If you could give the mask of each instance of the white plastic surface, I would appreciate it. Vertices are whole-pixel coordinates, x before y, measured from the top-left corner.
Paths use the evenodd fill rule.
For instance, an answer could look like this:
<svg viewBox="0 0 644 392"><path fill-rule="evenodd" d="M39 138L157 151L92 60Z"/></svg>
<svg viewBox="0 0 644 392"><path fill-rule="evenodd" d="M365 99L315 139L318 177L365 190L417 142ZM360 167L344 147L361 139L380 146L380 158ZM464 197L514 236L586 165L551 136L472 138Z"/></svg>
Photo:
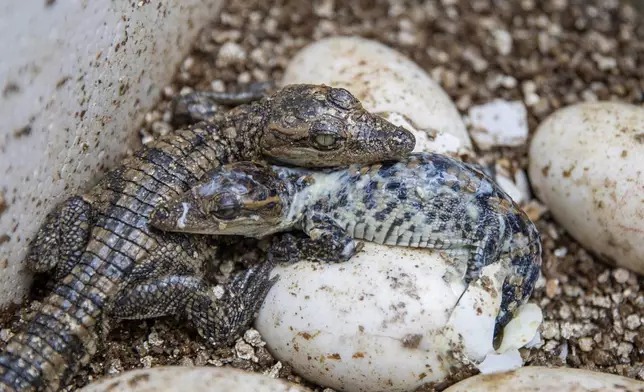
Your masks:
<svg viewBox="0 0 644 392"><path fill-rule="evenodd" d="M6 204L5 212L0 212L0 307L21 300L30 281L30 275L24 268L23 260L28 242L53 206L78 190L89 187L121 159L127 148L134 146L137 140L137 126L146 110L158 99L161 88L170 81L176 66L188 50L199 29L215 17L221 5L222 0L171 0L160 2L138 1L3 1L0 6L0 35L2 39L0 61L0 115L2 126L0 133L0 193Z"/></svg>

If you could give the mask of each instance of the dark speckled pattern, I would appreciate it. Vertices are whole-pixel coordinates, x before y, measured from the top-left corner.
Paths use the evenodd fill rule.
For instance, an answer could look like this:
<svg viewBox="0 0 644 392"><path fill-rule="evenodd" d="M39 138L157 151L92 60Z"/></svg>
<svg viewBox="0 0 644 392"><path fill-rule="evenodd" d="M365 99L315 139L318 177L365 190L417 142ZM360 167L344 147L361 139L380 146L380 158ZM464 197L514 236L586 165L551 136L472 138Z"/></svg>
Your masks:
<svg viewBox="0 0 644 392"><path fill-rule="evenodd" d="M308 200L312 208L332 215L337 225L354 238L391 245L432 248L444 251L455 258L467 263L466 281L476 278L482 267L498 261L511 263L513 272L503 284L503 298L498 323L501 327L508 322L513 310L528 299L538 278L542 251L539 233L527 216L488 176L471 166L439 154L423 153L416 154L401 162L386 162L369 166L352 166L347 170L325 174L334 178L335 187L327 186L314 198ZM323 182L319 173L312 176L319 183ZM302 226L306 229L307 225L305 213Z"/></svg>
<svg viewBox="0 0 644 392"><path fill-rule="evenodd" d="M471 166L443 155L421 152L401 161L391 161L368 165L354 165L338 170L311 170L245 163L233 164L211 173L204 183L165 205L159 215L152 218L153 224L166 230L212 234L238 234L257 237L294 228L301 229L309 235L308 239L290 235L280 237L275 245L279 255L293 261L303 258L311 258L323 261L341 261L350 258L356 249L354 239L399 246L431 248L440 250L460 262L467 282L477 277L483 267L495 262L508 263L511 271L504 283L501 309L497 322L497 329L509 321L514 310L529 298L539 274L542 250L539 233L527 216L488 176ZM230 190L239 191L240 203L232 218L220 219L211 213L213 196ZM256 196L269 189L279 190L281 209L247 208L258 204ZM241 189L239 179L244 179ZM177 227L180 219L183 227Z"/></svg>

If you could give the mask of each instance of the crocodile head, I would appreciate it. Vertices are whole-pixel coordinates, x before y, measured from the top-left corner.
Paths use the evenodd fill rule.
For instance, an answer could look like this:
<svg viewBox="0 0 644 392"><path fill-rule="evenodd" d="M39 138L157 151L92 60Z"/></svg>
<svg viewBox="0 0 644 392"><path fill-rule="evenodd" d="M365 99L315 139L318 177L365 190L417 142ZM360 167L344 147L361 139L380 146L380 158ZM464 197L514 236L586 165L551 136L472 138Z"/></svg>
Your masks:
<svg viewBox="0 0 644 392"><path fill-rule="evenodd" d="M398 127L380 117L365 110L360 102L348 90L320 85L298 84L286 86L267 98L268 108L268 122L260 145L265 156L281 162L306 167L322 167L341 166L353 163L372 163L385 160L397 160L406 157L415 147L415 136L403 127Z"/></svg>
<svg viewBox="0 0 644 392"><path fill-rule="evenodd" d="M166 231L216 235L243 235L249 237L261 237L281 230L285 221L283 216L286 212L290 203L285 182L266 164L254 162L235 162L218 168L210 172L195 186L177 197L157 206L150 216L150 224L159 229Z"/></svg>

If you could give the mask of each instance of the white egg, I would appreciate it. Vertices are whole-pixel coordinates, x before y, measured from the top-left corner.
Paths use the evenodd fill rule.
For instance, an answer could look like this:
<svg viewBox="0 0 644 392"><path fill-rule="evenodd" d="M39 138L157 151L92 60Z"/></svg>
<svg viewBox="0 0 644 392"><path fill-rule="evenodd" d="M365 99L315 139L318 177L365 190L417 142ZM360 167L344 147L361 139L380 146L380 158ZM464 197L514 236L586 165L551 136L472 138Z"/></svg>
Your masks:
<svg viewBox="0 0 644 392"><path fill-rule="evenodd" d="M580 369L564 368L552 368L537 366L527 366L512 372L492 375L478 375L462 381L444 390L444 392L494 392L501 391L524 392L550 392L554 391L567 392L590 391L644 391L644 382L611 374Z"/></svg>
<svg viewBox="0 0 644 392"><path fill-rule="evenodd" d="M233 391L238 392L312 392L308 388L260 374L232 368L196 367L167 366L148 369L140 369L128 371L113 377L107 377L88 385L80 391L85 392L111 392L115 391L130 392L146 392L150 391L169 392L182 392L186 391L197 392Z"/></svg>
<svg viewBox="0 0 644 392"><path fill-rule="evenodd" d="M639 273L644 274L644 146L644 109L630 104L610 102L597 102L574 105L557 111L540 124L531 143L529 154L530 161L529 175L537 197L545 204L559 223L578 241L586 248L606 260Z"/></svg>
<svg viewBox="0 0 644 392"><path fill-rule="evenodd" d="M469 364L477 366L489 355L499 354L493 348L494 325L501 298L501 285L506 274L499 262L485 267L482 272L484 278L468 286L463 281L463 269L436 251L380 245L366 242L361 252L346 263L321 264L303 261L296 264L277 266L272 274L280 274L280 279L270 291L260 310L255 325L267 344L267 348L277 359L291 364L297 373L311 381L336 390L349 392L410 391L426 383L441 382L452 372ZM533 337L539 325L530 325L527 333ZM526 342L506 345L515 350ZM502 366L501 371L517 367L513 364ZM515 333L521 340L526 334Z"/></svg>
<svg viewBox="0 0 644 392"><path fill-rule="evenodd" d="M378 42L358 37L332 37L312 43L297 53L286 69L282 84L305 83L321 83L350 90L361 101L367 110L379 114L393 123L405 127L414 133L417 139L416 151L431 151L456 155L460 153L471 153L472 144L463 121L455 105L443 89L421 68L411 60L393 49Z"/></svg>

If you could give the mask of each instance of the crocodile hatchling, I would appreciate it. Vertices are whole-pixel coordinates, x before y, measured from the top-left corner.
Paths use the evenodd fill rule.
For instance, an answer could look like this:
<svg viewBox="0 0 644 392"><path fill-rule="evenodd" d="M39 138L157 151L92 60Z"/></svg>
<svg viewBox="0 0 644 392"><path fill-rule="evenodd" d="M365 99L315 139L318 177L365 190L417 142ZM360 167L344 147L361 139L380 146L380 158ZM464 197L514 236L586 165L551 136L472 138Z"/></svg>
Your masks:
<svg viewBox="0 0 644 392"><path fill-rule="evenodd" d="M497 334L510 319L514 310L529 298L539 274L542 247L537 229L524 212L486 175L472 166L443 155L431 153L419 153L402 160L317 171L248 162L239 162L224 166L208 174L204 180L181 196L158 206L151 216L151 225L167 231L225 235L263 236L292 229L302 230L309 236L287 234L277 237L272 250L275 256L288 261L296 261L303 258L329 262L347 260L359 250L355 238L383 244L443 250L461 265L466 283L476 278L483 267L497 261L508 264L510 271L504 282L502 302L496 325Z"/></svg>
<svg viewBox="0 0 644 392"><path fill-rule="evenodd" d="M49 214L33 243L26 262L34 272L55 272L56 286L33 317L10 339L4 352L0 353L0 391L55 390L66 384L97 350L102 322L108 316L118 319L138 319L168 315L181 316L214 347L230 342L249 325L273 281L270 277L271 263L263 263L232 279L223 298L217 299L211 286L202 279L202 269L215 253L216 244L212 237L161 232L148 226L149 216L155 206L189 189L207 172L223 164L240 160L273 159L303 166L318 167L401 158L411 152L416 142L412 133L367 112L353 95L343 89L312 85L289 85L261 99L242 104L244 100L257 98L257 94L240 94L239 105L224 113L216 113L216 95L204 96L197 93L183 98L182 108L199 108L196 118L208 119L160 138L130 157L86 193L72 197L59 205ZM232 96L221 94L228 103L235 103Z"/></svg>

